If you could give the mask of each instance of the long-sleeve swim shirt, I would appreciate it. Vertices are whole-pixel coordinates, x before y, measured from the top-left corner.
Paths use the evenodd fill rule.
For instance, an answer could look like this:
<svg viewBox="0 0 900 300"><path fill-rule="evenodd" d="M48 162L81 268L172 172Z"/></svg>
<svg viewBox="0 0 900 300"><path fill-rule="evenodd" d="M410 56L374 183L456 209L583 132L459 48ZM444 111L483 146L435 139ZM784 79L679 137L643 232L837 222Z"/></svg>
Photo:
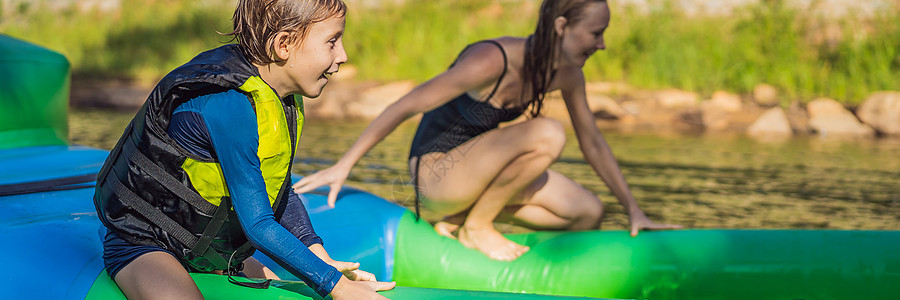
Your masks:
<svg viewBox="0 0 900 300"><path fill-rule="evenodd" d="M178 106L174 112L167 132L182 147L200 157L216 159L220 164L233 206L243 230L252 244L287 270L302 279L322 296L328 295L343 275L310 251L308 246L323 242L314 232L306 210L298 196L291 190L281 225L277 222L269 202L257 152L259 145L256 114L247 96L233 89L225 92L200 96Z"/></svg>

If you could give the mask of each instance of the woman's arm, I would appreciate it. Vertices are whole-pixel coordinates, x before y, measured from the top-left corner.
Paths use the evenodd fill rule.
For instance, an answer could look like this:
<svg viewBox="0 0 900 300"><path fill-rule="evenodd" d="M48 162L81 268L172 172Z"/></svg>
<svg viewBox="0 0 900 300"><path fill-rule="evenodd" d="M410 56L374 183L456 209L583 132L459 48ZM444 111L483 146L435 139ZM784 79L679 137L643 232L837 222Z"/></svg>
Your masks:
<svg viewBox="0 0 900 300"><path fill-rule="evenodd" d="M640 229L655 229L682 228L676 225L657 224L649 220L638 206L623 175L610 147L596 125L594 117L587 103L586 97L584 75L580 69L561 71L558 78L563 85L562 90L562 95L566 104L579 145L585 159L608 187L628 213L631 225L631 235L635 237Z"/></svg>
<svg viewBox="0 0 900 300"><path fill-rule="evenodd" d="M441 74L420 85L388 107L366 128L358 139L334 166L303 178L293 186L296 192L300 194L310 191L320 186L329 185L331 189L328 198L328 204L333 208L338 193L353 166L359 159L405 120L417 114L434 109L448 102L458 95L470 90L480 88L493 83L500 77L504 67L504 61L500 49L492 45L475 45L463 55L454 66Z"/></svg>

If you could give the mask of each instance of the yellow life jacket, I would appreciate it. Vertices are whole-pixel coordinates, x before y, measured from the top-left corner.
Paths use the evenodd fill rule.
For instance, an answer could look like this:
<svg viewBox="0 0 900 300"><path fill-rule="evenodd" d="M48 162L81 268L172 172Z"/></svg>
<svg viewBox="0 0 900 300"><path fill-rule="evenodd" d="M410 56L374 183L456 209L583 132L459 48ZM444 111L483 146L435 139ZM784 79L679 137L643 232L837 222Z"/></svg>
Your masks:
<svg viewBox="0 0 900 300"><path fill-rule="evenodd" d="M174 109L180 104L200 96L231 90L237 90L247 95L256 113L259 144L257 153L269 200L278 219L281 215L279 205L290 191L291 177L291 165L304 120L301 98L286 97L281 99L259 76L257 69L242 55L237 45L226 45L200 54L188 63L176 69L161 80L127 128L99 173L94 200L101 221L110 229L132 244L160 246L180 256L182 262L196 271L226 270L234 267L252 254L254 250L243 232L231 205L229 192L219 163L213 159L205 159L189 153L166 134Z"/></svg>

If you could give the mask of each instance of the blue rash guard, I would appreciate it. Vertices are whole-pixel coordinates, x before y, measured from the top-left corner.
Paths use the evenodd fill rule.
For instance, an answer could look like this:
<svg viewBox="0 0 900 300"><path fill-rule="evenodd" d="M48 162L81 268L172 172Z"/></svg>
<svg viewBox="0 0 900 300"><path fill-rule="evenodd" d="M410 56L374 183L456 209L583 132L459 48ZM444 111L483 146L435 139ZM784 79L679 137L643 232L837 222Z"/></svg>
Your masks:
<svg viewBox="0 0 900 300"><path fill-rule="evenodd" d="M245 233L253 245L290 272L302 278L322 296L328 295L343 275L323 261L307 248L315 243L322 244L322 240L314 232L306 210L296 193L290 190L281 224L276 222L268 197L257 154L258 139L256 114L247 96L234 90L198 97L178 106L174 113L167 131L178 144L194 154L207 158L216 158L220 163L236 214Z"/></svg>

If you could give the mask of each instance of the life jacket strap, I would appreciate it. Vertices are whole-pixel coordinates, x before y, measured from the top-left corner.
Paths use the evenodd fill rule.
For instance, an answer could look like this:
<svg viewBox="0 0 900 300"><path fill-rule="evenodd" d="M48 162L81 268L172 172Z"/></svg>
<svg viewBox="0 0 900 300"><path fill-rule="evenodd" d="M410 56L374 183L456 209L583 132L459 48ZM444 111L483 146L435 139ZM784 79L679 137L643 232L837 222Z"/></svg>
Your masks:
<svg viewBox="0 0 900 300"><path fill-rule="evenodd" d="M197 193L186 186L180 181L164 171L161 167L154 163L136 148L133 144L128 143L123 146L123 151L126 157L153 178L159 182L167 189L174 193L178 197L197 209L204 214L211 215L217 210L216 206L204 199Z"/></svg>
<svg viewBox="0 0 900 300"><path fill-rule="evenodd" d="M243 262L240 265L233 267L228 268L226 271L227 276L230 283L245 287L248 287L258 289L266 289L270 286L272 279L267 279L263 281L258 281L250 280L249 282L239 281L235 280L232 276L243 276L242 272L243 266ZM229 258L228 263L229 267L233 258L236 253L241 253L252 250L252 245L248 242L243 245L234 251Z"/></svg>
<svg viewBox="0 0 900 300"><path fill-rule="evenodd" d="M231 205L230 198L224 197L203 232L197 243L190 250L193 254L207 258L217 269L227 269L231 267L230 262L226 262L218 252L209 247L214 238L221 228L227 218L228 213L231 209Z"/></svg>
<svg viewBox="0 0 900 300"><path fill-rule="evenodd" d="M125 187L116 176L110 174L106 177L113 177L115 182L114 192L129 205L133 207L151 222L173 236L195 255L206 258L216 269L226 270L231 266L218 252L209 247L212 241L226 220L231 207L230 202L225 202L224 205L216 206L208 202L195 192L187 187L177 179L165 172L131 144L125 143L122 148L122 154L153 178L159 182L178 197L197 209L204 214L211 215L211 218L199 239L189 231Z"/></svg>
<svg viewBox="0 0 900 300"><path fill-rule="evenodd" d="M105 179L112 184L113 191L123 203L134 208L134 209L148 220L169 234L184 245L191 246L196 245L198 238L192 234L186 229L176 222L141 198L123 184L114 174L114 172L110 172Z"/></svg>

